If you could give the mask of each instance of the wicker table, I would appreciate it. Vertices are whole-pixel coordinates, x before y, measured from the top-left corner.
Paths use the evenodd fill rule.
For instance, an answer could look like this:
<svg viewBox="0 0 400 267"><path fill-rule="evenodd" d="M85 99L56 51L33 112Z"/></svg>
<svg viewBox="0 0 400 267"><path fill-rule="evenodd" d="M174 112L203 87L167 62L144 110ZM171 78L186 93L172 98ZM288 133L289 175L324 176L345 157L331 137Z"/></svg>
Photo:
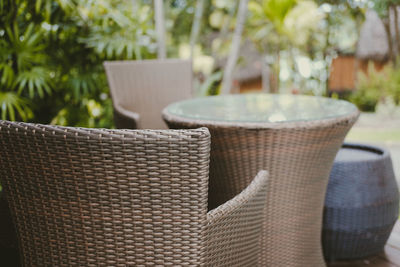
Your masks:
<svg viewBox="0 0 400 267"><path fill-rule="evenodd" d="M324 266L321 245L321 236L322 214L326 188L331 167L336 154L340 147L346 134L356 120L359 113L356 107L348 102L318 97L286 95L250 94L246 95L232 95L197 98L174 103L163 110L163 118L171 128L193 128L204 126L209 128L212 136L209 192L209 208L211 209L228 200L245 188L260 168L270 172L270 179L265 210L264 229L260 242L263 252L259 260L259 266Z"/></svg>

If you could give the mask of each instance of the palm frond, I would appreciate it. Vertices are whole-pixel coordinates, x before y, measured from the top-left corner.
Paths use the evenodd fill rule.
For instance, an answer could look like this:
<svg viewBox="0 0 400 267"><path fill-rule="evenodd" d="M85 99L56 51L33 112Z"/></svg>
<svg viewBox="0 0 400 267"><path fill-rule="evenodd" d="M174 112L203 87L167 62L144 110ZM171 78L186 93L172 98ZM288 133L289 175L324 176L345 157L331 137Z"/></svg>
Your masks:
<svg viewBox="0 0 400 267"><path fill-rule="evenodd" d="M29 95L30 99L34 97L36 92L42 99L44 97L44 93L46 92L51 95L51 91L49 83L50 78L49 77L48 70L42 67L34 67L28 71L24 71L19 74L16 80L18 87L18 92L21 93L25 90L28 90Z"/></svg>
<svg viewBox="0 0 400 267"><path fill-rule="evenodd" d="M57 0L57 2L64 11L70 11L76 8L76 5L74 1L72 0Z"/></svg>
<svg viewBox="0 0 400 267"><path fill-rule="evenodd" d="M84 72L80 70L76 69L72 69L69 75L69 78L67 82L67 86L71 91L74 99L80 101L81 97L87 96L88 95L94 92L99 88L98 84L98 80L96 76L93 72Z"/></svg>
<svg viewBox="0 0 400 267"><path fill-rule="evenodd" d="M0 71L1 75L0 84L3 85L8 88L13 88L13 83L14 85L15 79L14 81L15 76L14 72L12 68L9 64L2 62L4 63L0 63Z"/></svg>
<svg viewBox="0 0 400 267"><path fill-rule="evenodd" d="M32 117L33 113L29 106L29 102L25 99L13 92L0 92L0 107L1 119L4 120L8 119L13 121L17 119L17 115L24 121L25 121Z"/></svg>
<svg viewBox="0 0 400 267"><path fill-rule="evenodd" d="M35 64L42 64L45 60L46 57L44 52L45 46L41 43L44 37L43 34L44 34L43 30L39 27L35 26L34 23L30 23L22 35L20 31L16 23L15 23L12 28L8 26L6 27L6 31L11 43L10 48L12 53L16 54L17 60L17 65L19 70L27 69L31 67Z"/></svg>

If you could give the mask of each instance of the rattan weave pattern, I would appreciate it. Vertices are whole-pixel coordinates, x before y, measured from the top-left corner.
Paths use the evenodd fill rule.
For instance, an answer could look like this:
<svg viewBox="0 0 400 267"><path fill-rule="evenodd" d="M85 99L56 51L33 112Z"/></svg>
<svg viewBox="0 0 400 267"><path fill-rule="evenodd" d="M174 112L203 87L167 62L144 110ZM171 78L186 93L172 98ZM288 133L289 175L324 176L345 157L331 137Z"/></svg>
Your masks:
<svg viewBox="0 0 400 267"><path fill-rule="evenodd" d="M259 172L251 184L239 195L218 207L212 210L208 214L208 219L206 239L206 266L247 266L252 267L257 266L260 249L258 240L261 234L263 217L263 209L266 198L267 183L265 181L266 172Z"/></svg>
<svg viewBox="0 0 400 267"><path fill-rule="evenodd" d="M147 265L170 266L224 266L228 264L235 266L251 266L259 253L258 240L262 229L263 205L265 201L267 172L260 172L252 184L237 197L207 214L208 182L210 136L207 129L185 130L115 130L75 128L0 121L0 178L6 194L17 230L23 266L142 266ZM236 255L251 255L256 257L249 261L240 259L240 265L234 264ZM232 230L245 235L244 239L223 234ZM206 249L207 244L215 245L217 241L224 245L213 249ZM248 226L242 216L246 217L255 222Z"/></svg>
<svg viewBox="0 0 400 267"><path fill-rule="evenodd" d="M265 208L264 228L260 245L262 249L259 266L324 266L321 245L321 235L322 215L325 192L331 167L335 156L341 145L347 132L358 117L358 111L343 117L307 122L273 123L228 123L213 121L204 121L179 117L171 114L165 108L163 116L169 127L174 129L208 127L211 133L210 189L209 209L217 206L238 193L251 182L247 178L254 176L258 169L267 169L270 175Z"/></svg>
<svg viewBox="0 0 400 267"><path fill-rule="evenodd" d="M129 129L165 129L167 128L161 117L161 112L164 107L169 104L176 101L190 98L192 93L192 64L190 60L172 59L164 59L160 60L134 60L112 61L104 61L104 66L106 73L114 108L114 120L116 128Z"/></svg>

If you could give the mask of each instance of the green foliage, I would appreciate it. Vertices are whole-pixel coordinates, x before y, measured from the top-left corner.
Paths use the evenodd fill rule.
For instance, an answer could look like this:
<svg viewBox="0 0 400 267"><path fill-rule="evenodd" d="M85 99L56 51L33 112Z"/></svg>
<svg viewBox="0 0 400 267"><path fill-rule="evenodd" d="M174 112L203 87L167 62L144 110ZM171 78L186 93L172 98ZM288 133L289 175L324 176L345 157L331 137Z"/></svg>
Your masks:
<svg viewBox="0 0 400 267"><path fill-rule="evenodd" d="M32 121L65 125L95 127L113 127L112 105L102 64L104 60L143 59L154 58L156 54L156 43L154 25L153 0L138 1L116 0L0 0L0 115L2 119ZM296 87L302 88L307 86L299 86L300 79L293 74L298 70L295 59L299 55L306 56L320 65L320 60L330 61L329 53L333 51L333 46L340 47L335 41L344 39L331 28L321 27L324 16L331 17L325 21L336 25L337 32L344 33L340 16L350 18L353 11L359 17L362 1L348 0L313 1L309 0L249 0L248 24L244 32L245 38L251 38L264 54L268 54L277 76L284 60L292 61L287 64ZM207 59L207 65L212 71L199 74L206 81L200 86L201 94L213 94L218 93L221 75L215 62L227 55L229 49L230 35L234 27L237 1L223 0L206 0L201 30L202 35L197 44L203 55L212 55L215 61ZM168 51L169 57L176 57L183 43L188 43L196 0L170 0L165 6ZM397 85L387 85L387 90L398 103L400 98ZM317 73L305 78L324 81L326 75ZM331 11L324 11L315 4L328 5ZM322 50L325 44L332 46L331 50ZM199 65L201 58L195 57L195 64Z"/></svg>
<svg viewBox="0 0 400 267"><path fill-rule="evenodd" d="M389 15L389 7L391 6L395 6L400 4L400 1L398 0L371 0L372 6L373 8L381 18L387 18Z"/></svg>
<svg viewBox="0 0 400 267"><path fill-rule="evenodd" d="M392 99L396 105L400 105L400 69L399 67L395 68L393 68L390 66L388 66L386 71L387 71L389 77L385 80L385 89L386 95Z"/></svg>
<svg viewBox="0 0 400 267"><path fill-rule="evenodd" d="M216 71L207 78L200 87L199 92L199 96L215 95L219 94L221 82L222 81L223 73L222 71Z"/></svg>
<svg viewBox="0 0 400 267"><path fill-rule="evenodd" d="M249 22L252 27L251 32L255 32L252 39L257 43L261 43L262 46L266 46L277 47L281 49L289 45L300 47L305 45L310 35L310 31L314 30L323 17L323 14L318 10L318 6L312 1L302 0L304 1L292 0L253 0L249 2L249 10L251 13Z"/></svg>
<svg viewBox="0 0 400 267"><path fill-rule="evenodd" d="M374 112L377 104L379 100L383 94L382 93L384 87L385 81L385 76L383 72L381 73L377 72L374 67L373 64L369 64L368 69L368 74L362 73L364 72L359 72L358 77L357 87L357 91L350 97L350 101L357 105L361 111L365 111Z"/></svg>
<svg viewBox="0 0 400 267"><path fill-rule="evenodd" d="M106 58L127 59L139 59L151 57L154 53L156 49L155 36L153 21L153 12L150 5L140 5L134 6L132 2L120 1L82 1L85 3L81 8L81 16L90 28L90 32L87 37L81 38L80 42L84 43L87 47L94 48L96 52Z"/></svg>
<svg viewBox="0 0 400 267"><path fill-rule="evenodd" d="M263 0L261 6L262 4L262 9L261 9L266 17L275 27L278 33L283 34L284 34L285 30L284 29L284 23L285 19L289 13L296 5L298 1L296 0Z"/></svg>
<svg viewBox="0 0 400 267"><path fill-rule="evenodd" d="M358 89L356 93L352 95L351 96L349 100L355 104L361 111L368 112L375 112L376 106L379 101L379 94L378 92L374 90L362 89Z"/></svg>
<svg viewBox="0 0 400 267"><path fill-rule="evenodd" d="M17 115L23 120L27 120L33 116L32 111L30 108L29 102L15 93L13 92L0 92L1 114L1 119L4 120L8 119L15 120Z"/></svg>
<svg viewBox="0 0 400 267"><path fill-rule="evenodd" d="M25 71L21 71L17 77L16 82L18 85L18 93L21 93L24 89L28 89L29 98L32 99L35 97L35 92L40 98L44 98L44 90L50 95L51 91L49 84L49 78L48 71L43 67L39 66L35 66Z"/></svg>
<svg viewBox="0 0 400 267"><path fill-rule="evenodd" d="M376 70L371 62L368 67L368 71L367 74L360 72L358 76L357 91L350 97L350 101L354 103L363 111L375 111L375 108L378 102L387 98L391 98L398 106L400 103L400 68L395 68L391 65L387 65L383 70L379 71Z"/></svg>
<svg viewBox="0 0 400 267"><path fill-rule="evenodd" d="M102 64L104 60L154 58L156 48L151 6L145 1L101 0L97 1L85 0L0 0L0 114L2 119L31 121L64 125L94 127L113 127L112 105Z"/></svg>

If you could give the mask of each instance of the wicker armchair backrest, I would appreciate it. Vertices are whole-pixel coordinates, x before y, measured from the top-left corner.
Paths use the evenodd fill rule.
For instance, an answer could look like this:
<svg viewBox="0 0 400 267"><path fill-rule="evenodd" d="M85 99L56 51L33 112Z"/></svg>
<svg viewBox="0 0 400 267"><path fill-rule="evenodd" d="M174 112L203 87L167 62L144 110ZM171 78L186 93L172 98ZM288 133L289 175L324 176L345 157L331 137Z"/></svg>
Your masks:
<svg viewBox="0 0 400 267"><path fill-rule="evenodd" d="M123 109L138 113L140 117L140 122L134 122L140 129L168 129L161 117L161 112L168 104L191 97L192 91L192 72L191 61L187 60L173 59L164 59L166 60L114 61L105 61L104 65L106 72L114 107L116 110ZM122 114L115 112L115 121L118 128L129 128L132 126L123 122Z"/></svg>
<svg viewBox="0 0 400 267"><path fill-rule="evenodd" d="M204 246L204 233L207 226L207 201L210 136L206 128L194 130L112 130L75 128L0 121L0 178L6 194L17 230L23 266L95 266L182 265L201 265L206 253Z"/></svg>

